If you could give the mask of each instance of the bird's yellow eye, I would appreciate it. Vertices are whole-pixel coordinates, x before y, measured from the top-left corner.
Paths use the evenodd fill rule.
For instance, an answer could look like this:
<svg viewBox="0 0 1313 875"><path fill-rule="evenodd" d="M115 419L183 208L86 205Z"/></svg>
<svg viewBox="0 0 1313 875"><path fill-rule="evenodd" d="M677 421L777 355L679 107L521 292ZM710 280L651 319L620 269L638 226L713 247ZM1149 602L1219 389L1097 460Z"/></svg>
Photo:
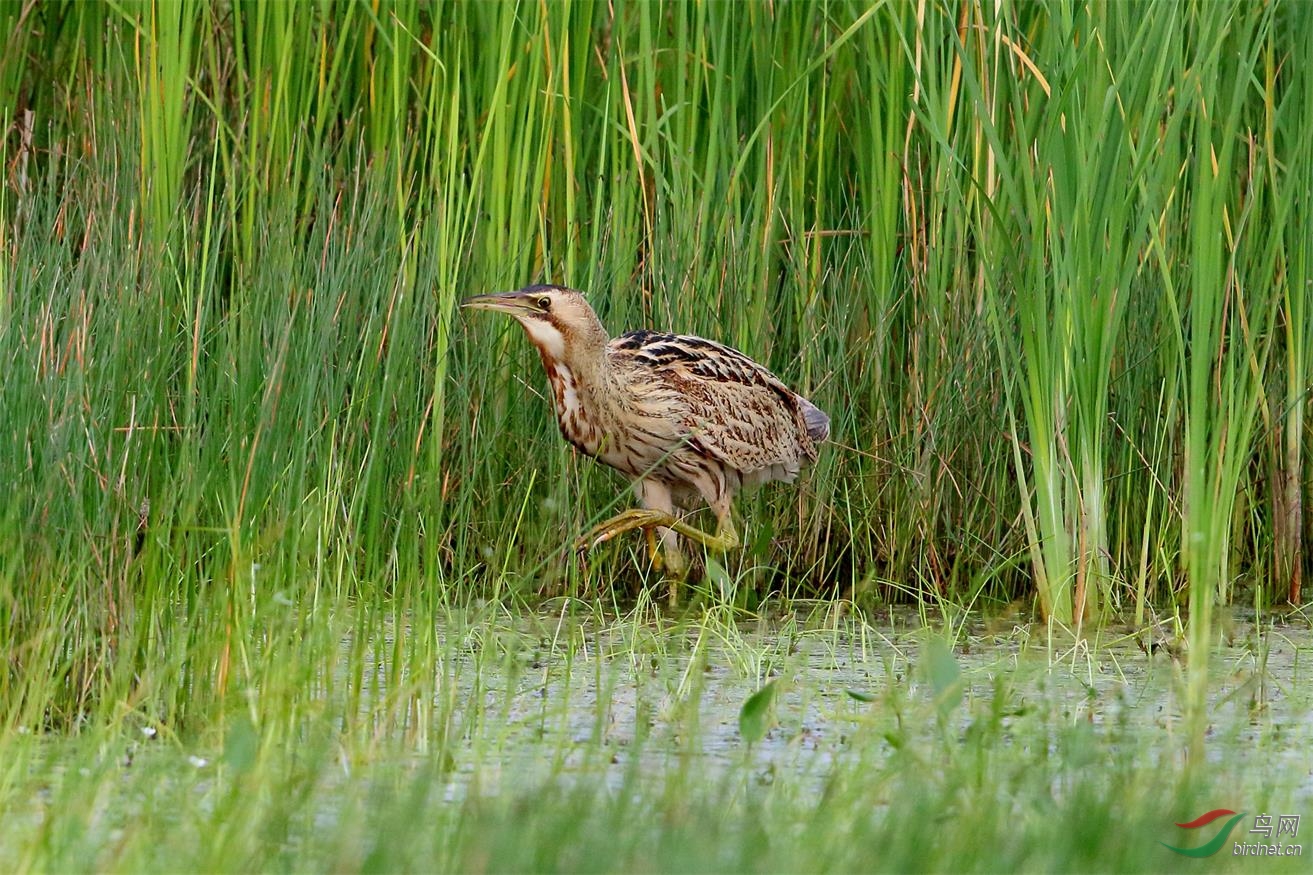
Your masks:
<svg viewBox="0 0 1313 875"><path fill-rule="evenodd" d="M536 304L539 310L546 312L551 309L551 299L547 296L542 296L537 299Z"/></svg>

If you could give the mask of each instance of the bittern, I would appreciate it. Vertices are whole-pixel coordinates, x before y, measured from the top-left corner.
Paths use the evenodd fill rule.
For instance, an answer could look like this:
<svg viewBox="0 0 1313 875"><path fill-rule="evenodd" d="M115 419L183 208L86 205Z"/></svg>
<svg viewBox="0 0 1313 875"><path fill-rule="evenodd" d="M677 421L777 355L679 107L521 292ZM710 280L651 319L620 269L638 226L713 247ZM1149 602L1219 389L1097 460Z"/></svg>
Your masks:
<svg viewBox="0 0 1313 875"><path fill-rule="evenodd" d="M476 296L462 300L461 307L507 313L518 321L538 350L550 384L555 413L562 434L574 447L631 477L642 509L631 509L600 523L577 541L583 551L633 529L644 529L655 566L664 564L656 540L659 535L666 568L676 581L686 572L678 534L719 552L731 549L740 542L732 517L732 500L740 488L776 480L793 481L802 466L817 459L817 444L829 437L829 416L762 366L735 349L704 338L639 330L612 339L581 292L554 285L533 285L514 292ZM679 512L693 510L700 496L718 518L714 536L686 523Z"/></svg>

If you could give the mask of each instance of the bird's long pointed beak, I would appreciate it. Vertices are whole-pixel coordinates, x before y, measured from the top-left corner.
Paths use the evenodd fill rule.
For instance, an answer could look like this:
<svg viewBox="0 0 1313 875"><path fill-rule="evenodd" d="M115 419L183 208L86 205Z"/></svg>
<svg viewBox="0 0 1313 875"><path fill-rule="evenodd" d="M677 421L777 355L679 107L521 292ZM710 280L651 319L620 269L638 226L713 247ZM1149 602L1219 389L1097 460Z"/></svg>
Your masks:
<svg viewBox="0 0 1313 875"><path fill-rule="evenodd" d="M533 306L527 295L521 291L471 296L462 300L459 306L465 309L488 310L506 313L513 315L532 310Z"/></svg>

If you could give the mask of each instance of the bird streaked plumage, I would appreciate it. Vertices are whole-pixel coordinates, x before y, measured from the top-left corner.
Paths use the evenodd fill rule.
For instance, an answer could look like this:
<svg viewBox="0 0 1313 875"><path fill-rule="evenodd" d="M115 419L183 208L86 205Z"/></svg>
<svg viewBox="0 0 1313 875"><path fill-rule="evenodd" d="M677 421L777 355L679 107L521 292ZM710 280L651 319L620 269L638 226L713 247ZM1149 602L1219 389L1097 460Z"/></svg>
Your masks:
<svg viewBox="0 0 1313 875"><path fill-rule="evenodd" d="M592 308L579 291L551 285L533 285L516 292L468 297L460 306L508 313L520 323L538 350L551 385L553 405L562 434L573 446L631 477L643 510L627 511L598 526L580 541L590 547L635 528L660 530L669 569L677 575L684 569L675 531L721 551L739 543L730 514L733 496L742 488L775 480L792 481L804 465L817 459L817 445L829 436L829 420L824 412L741 352L705 338L638 330L610 339ZM693 509L699 497L710 505L719 522L713 537L681 521L675 512Z"/></svg>

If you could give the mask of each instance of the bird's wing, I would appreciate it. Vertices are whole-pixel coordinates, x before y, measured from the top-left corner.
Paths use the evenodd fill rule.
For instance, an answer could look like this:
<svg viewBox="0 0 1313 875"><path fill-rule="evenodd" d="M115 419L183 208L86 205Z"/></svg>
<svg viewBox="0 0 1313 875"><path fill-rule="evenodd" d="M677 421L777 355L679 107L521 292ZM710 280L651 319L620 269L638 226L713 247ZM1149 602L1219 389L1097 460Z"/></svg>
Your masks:
<svg viewBox="0 0 1313 875"><path fill-rule="evenodd" d="M639 331L624 335L612 342L613 353L629 358L633 370L657 392L669 393L669 409L687 431L689 447L707 454L746 474L776 468L781 476L792 477L804 462L816 458L815 440L828 433L828 416L795 393L765 368L737 350L700 337Z"/></svg>

